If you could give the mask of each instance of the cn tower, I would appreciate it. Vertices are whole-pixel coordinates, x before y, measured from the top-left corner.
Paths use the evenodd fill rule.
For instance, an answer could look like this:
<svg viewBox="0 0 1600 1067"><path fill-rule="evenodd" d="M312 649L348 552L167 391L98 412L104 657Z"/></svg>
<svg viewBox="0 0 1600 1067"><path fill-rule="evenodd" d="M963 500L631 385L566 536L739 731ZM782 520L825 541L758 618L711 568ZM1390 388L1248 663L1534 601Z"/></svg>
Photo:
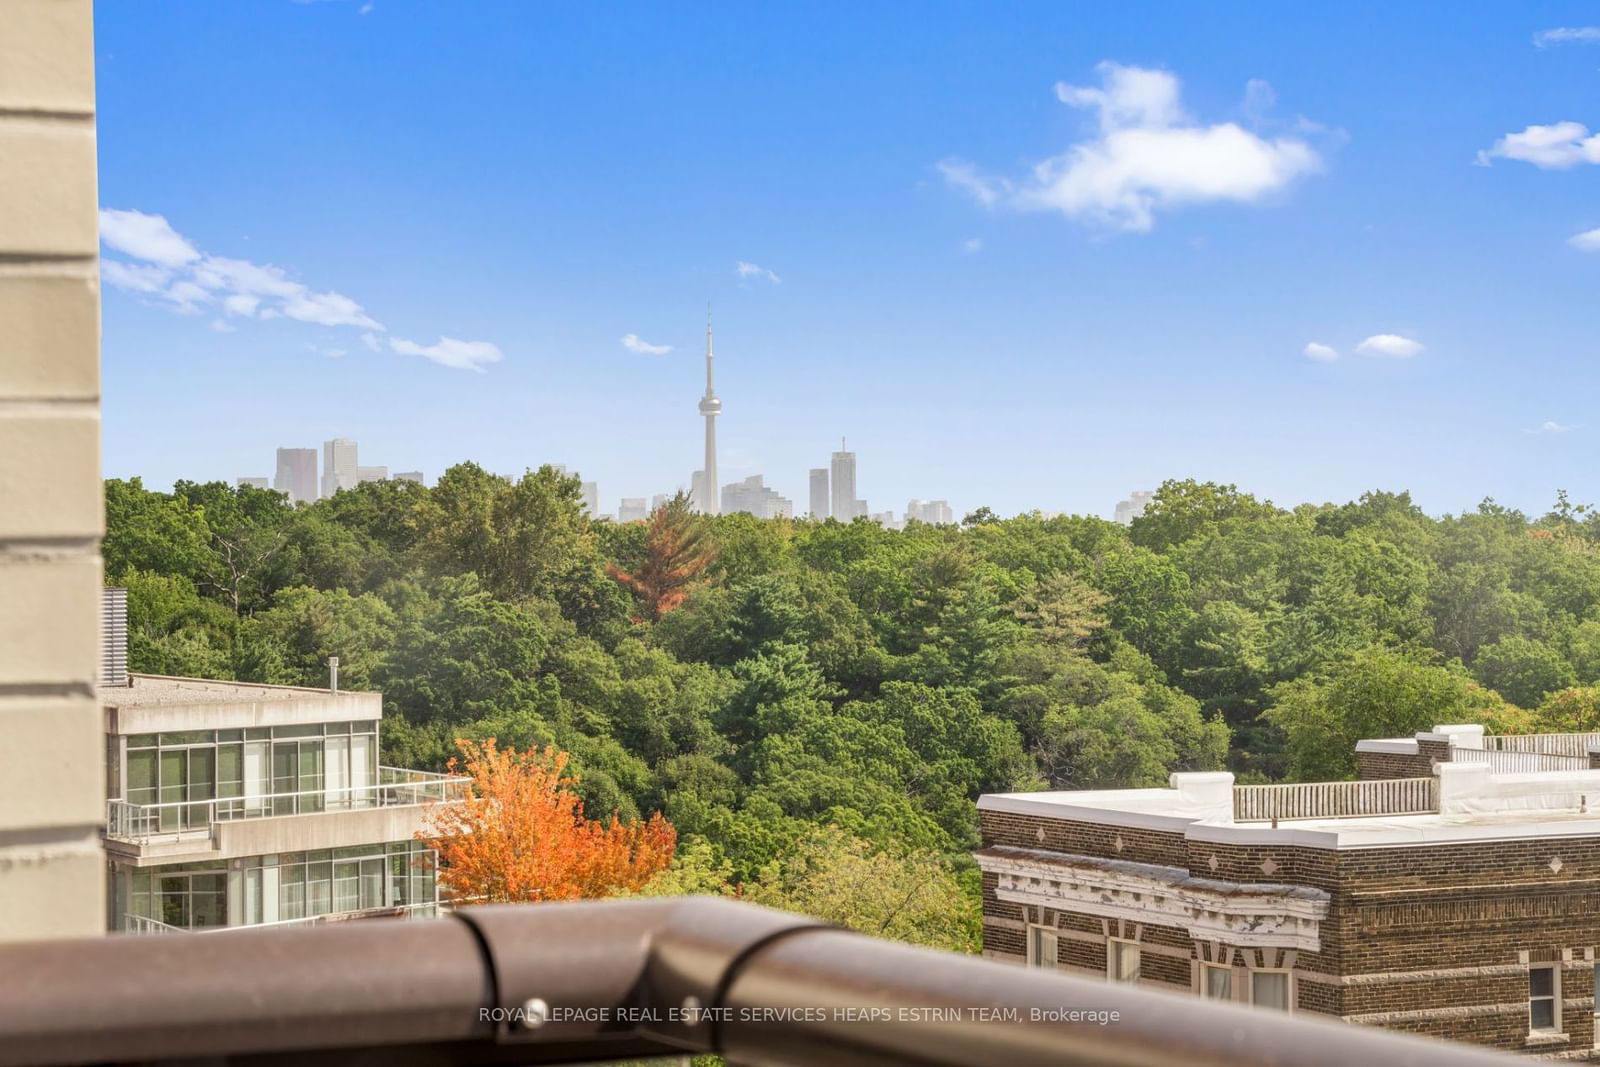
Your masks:
<svg viewBox="0 0 1600 1067"><path fill-rule="evenodd" d="M706 383L705 392L698 405L699 412L705 419L705 450L703 484L705 499L698 502L701 512L711 515L719 514L719 495L715 425L715 419L722 411L722 401L715 395L713 381L713 345L710 312L708 307L706 339Z"/></svg>

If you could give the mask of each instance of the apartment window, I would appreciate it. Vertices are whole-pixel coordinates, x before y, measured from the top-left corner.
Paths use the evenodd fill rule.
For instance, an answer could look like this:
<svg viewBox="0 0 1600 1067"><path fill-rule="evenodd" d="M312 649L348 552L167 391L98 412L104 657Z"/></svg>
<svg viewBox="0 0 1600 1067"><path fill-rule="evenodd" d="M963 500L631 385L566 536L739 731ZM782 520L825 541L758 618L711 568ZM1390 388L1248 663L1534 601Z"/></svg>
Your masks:
<svg viewBox="0 0 1600 1067"><path fill-rule="evenodd" d="M1201 978L1200 991L1203 998L1228 1001L1233 999L1232 988L1232 969L1225 964L1202 963L1200 970Z"/></svg>
<svg viewBox="0 0 1600 1067"><path fill-rule="evenodd" d="M1119 939L1110 939L1107 943L1107 975L1109 980L1116 982L1134 983L1138 981L1140 976L1140 949L1136 942Z"/></svg>
<svg viewBox="0 0 1600 1067"><path fill-rule="evenodd" d="M1275 971L1260 970L1251 972L1251 1003L1256 1006L1278 1010L1287 1011L1291 1010L1290 991L1290 976L1287 971Z"/></svg>
<svg viewBox="0 0 1600 1067"><path fill-rule="evenodd" d="M1559 976L1556 966L1534 966L1529 970L1529 1027L1531 1032L1554 1032L1559 1030L1560 1022L1559 999Z"/></svg>
<svg viewBox="0 0 1600 1067"><path fill-rule="evenodd" d="M1595 1015L1595 1023L1593 1030L1595 1037L1595 1046L1600 1049L1600 964L1594 968L1593 982L1594 992L1593 1011Z"/></svg>
<svg viewBox="0 0 1600 1067"><path fill-rule="evenodd" d="M1058 968L1058 952L1059 936L1054 928L1035 925L1030 925L1028 929L1027 944L1027 965L1031 967L1054 970Z"/></svg>

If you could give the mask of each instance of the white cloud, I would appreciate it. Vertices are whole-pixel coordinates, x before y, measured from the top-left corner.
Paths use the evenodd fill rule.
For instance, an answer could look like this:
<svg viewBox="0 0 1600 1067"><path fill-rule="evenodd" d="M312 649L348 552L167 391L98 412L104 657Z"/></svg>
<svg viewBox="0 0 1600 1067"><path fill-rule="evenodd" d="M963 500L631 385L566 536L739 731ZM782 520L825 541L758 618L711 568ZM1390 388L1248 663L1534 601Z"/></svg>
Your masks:
<svg viewBox="0 0 1600 1067"><path fill-rule="evenodd" d="M1600 229L1593 229L1575 235L1567 239L1567 244L1581 251L1590 252L1600 252Z"/></svg>
<svg viewBox="0 0 1600 1067"><path fill-rule="evenodd" d="M1545 421L1539 427L1523 431L1531 434L1554 435L1564 434L1578 428L1570 424L1564 424L1554 421Z"/></svg>
<svg viewBox="0 0 1600 1067"><path fill-rule="evenodd" d="M1424 346L1415 340L1396 334L1385 333L1371 336L1362 341L1355 350L1359 353L1376 357L1403 359L1414 357L1424 351Z"/></svg>
<svg viewBox="0 0 1600 1067"><path fill-rule="evenodd" d="M400 354L421 356L446 367L480 371L487 365L501 361L504 355L497 346L489 342L461 340L442 336L436 344L425 346L402 338L390 337L389 344L392 350Z"/></svg>
<svg viewBox="0 0 1600 1067"><path fill-rule="evenodd" d="M739 261L736 265L736 274L741 278L748 278L752 277L763 278L773 284L780 284L782 279L773 271L747 261Z"/></svg>
<svg viewBox="0 0 1600 1067"><path fill-rule="evenodd" d="M1600 163L1600 134L1591 135L1585 124L1574 121L1564 121L1546 125L1530 125L1520 132L1504 135L1489 149L1479 151L1477 159L1478 164L1487 166L1495 158L1505 158L1529 163L1542 169L1564 170L1586 163Z"/></svg>
<svg viewBox="0 0 1600 1067"><path fill-rule="evenodd" d="M156 293L163 292L171 280L171 272L162 267L151 264L135 264L114 260L103 260L101 267L102 279L116 287L135 292Z"/></svg>
<svg viewBox="0 0 1600 1067"><path fill-rule="evenodd" d="M981 250L983 246L982 240L978 238L969 238L963 242L962 247L963 251L967 253L975 253Z"/></svg>
<svg viewBox="0 0 1600 1067"><path fill-rule="evenodd" d="M1600 27L1587 26L1556 28L1534 33L1533 42L1537 47L1544 48L1554 44L1573 43L1600 43Z"/></svg>
<svg viewBox="0 0 1600 1067"><path fill-rule="evenodd" d="M621 338L621 344L631 352L646 355L665 355L674 349L672 345L653 344L643 340L636 334L630 333Z"/></svg>
<svg viewBox="0 0 1600 1067"><path fill-rule="evenodd" d="M1332 347L1318 342L1313 341L1306 344L1303 350L1303 355L1307 358L1315 361L1330 362L1338 359L1339 355L1338 351Z"/></svg>
<svg viewBox="0 0 1600 1067"><path fill-rule="evenodd" d="M221 319L214 319L210 324L210 328L214 331L224 333L236 332L237 327Z"/></svg>
<svg viewBox="0 0 1600 1067"><path fill-rule="evenodd" d="M108 249L130 256L132 261L102 257L102 279L116 287L161 298L179 313L193 315L215 306L227 317L264 320L281 318L327 327L349 327L363 329L362 341L370 351L380 351L386 330L356 300L333 290L315 291L279 267L235 258L205 254L180 234L163 217L130 210L100 210L101 239ZM477 370L504 357L493 343L442 338L430 347L391 337L390 348L403 354L422 355L444 366ZM213 319L213 328L228 332L224 319ZM318 349L326 354L343 356L347 349Z"/></svg>
<svg viewBox="0 0 1600 1067"><path fill-rule="evenodd" d="M1130 231L1149 231L1158 211L1193 203L1256 201L1321 168L1321 157L1307 142L1293 137L1264 137L1229 121L1205 126L1188 116L1181 106L1179 79L1165 71L1101 63L1101 87L1056 86L1056 97L1068 106L1095 112L1098 135L1070 146L1065 152L1036 164L1027 178L1015 180L984 175L964 160L945 160L936 166L947 182L984 206L1049 211ZM1246 91L1246 111L1259 113L1272 99L1271 87L1255 80Z"/></svg>
<svg viewBox="0 0 1600 1067"><path fill-rule="evenodd" d="M99 213L100 237L106 245L133 258L167 267L179 267L200 257L196 247L176 232L163 216L146 214L138 211L102 209Z"/></svg>

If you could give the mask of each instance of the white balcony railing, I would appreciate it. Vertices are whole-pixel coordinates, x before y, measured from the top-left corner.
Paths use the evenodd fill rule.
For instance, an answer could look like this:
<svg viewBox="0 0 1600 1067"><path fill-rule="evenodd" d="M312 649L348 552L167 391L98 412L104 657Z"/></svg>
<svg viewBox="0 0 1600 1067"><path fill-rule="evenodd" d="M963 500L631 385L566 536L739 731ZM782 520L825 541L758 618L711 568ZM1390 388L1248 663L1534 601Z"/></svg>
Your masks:
<svg viewBox="0 0 1600 1067"><path fill-rule="evenodd" d="M459 800L466 797L470 778L399 768L379 767L378 782L372 785L152 804L135 804L122 800L107 801L106 837L139 845L208 835L218 823L287 815L348 811Z"/></svg>
<svg viewBox="0 0 1600 1067"><path fill-rule="evenodd" d="M333 922L386 918L420 919L437 917L441 912L441 904L435 900L416 904L379 907L353 912L341 912L262 923L188 928L171 925L151 917L130 913L124 914L124 933L138 935L181 933L211 934L249 930L260 930L315 925Z"/></svg>
<svg viewBox="0 0 1600 1067"><path fill-rule="evenodd" d="M1449 760L1454 763L1486 763L1493 773L1516 773L1585 770L1591 768L1587 755L1582 756L1558 754L1533 750L1452 748Z"/></svg>
<svg viewBox="0 0 1600 1067"><path fill-rule="evenodd" d="M1431 813L1438 811L1437 779L1422 778L1306 783L1241 785L1234 787L1234 817L1236 822L1337 818Z"/></svg>
<svg viewBox="0 0 1600 1067"><path fill-rule="evenodd" d="M1527 752L1587 759L1588 747L1600 745L1600 732L1583 733L1554 733L1511 735L1487 735L1482 738L1484 749L1503 752Z"/></svg>

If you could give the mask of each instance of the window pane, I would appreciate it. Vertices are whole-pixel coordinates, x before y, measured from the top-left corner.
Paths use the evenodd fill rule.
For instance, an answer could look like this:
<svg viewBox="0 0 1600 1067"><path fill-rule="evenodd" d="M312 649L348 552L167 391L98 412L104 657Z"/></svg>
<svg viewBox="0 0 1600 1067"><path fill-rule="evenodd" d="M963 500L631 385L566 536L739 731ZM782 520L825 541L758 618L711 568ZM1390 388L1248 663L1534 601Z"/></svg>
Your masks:
<svg viewBox="0 0 1600 1067"><path fill-rule="evenodd" d="M1206 966L1204 970L1205 985L1204 994L1207 998L1222 1000L1232 1000L1231 985L1231 969L1220 966Z"/></svg>
<svg viewBox="0 0 1600 1067"><path fill-rule="evenodd" d="M1530 1028L1534 1030L1551 1030L1555 1029L1554 1004L1553 997L1535 1000L1530 1002Z"/></svg>
<svg viewBox="0 0 1600 1067"><path fill-rule="evenodd" d="M1530 996L1552 996L1554 992L1553 969L1547 967L1533 968L1529 973L1530 989Z"/></svg>
<svg viewBox="0 0 1600 1067"><path fill-rule="evenodd" d="M129 752L127 756L127 799L131 804L153 804L157 802L157 788L156 753L153 748L136 752Z"/></svg>
<svg viewBox="0 0 1600 1067"><path fill-rule="evenodd" d="M1252 975L1252 1002L1258 1006L1287 1010L1289 1006L1288 989L1288 975L1283 973L1259 972Z"/></svg>
<svg viewBox="0 0 1600 1067"><path fill-rule="evenodd" d="M242 764L242 744L226 744L216 749L217 795L221 797L236 797L242 794L243 769Z"/></svg>

